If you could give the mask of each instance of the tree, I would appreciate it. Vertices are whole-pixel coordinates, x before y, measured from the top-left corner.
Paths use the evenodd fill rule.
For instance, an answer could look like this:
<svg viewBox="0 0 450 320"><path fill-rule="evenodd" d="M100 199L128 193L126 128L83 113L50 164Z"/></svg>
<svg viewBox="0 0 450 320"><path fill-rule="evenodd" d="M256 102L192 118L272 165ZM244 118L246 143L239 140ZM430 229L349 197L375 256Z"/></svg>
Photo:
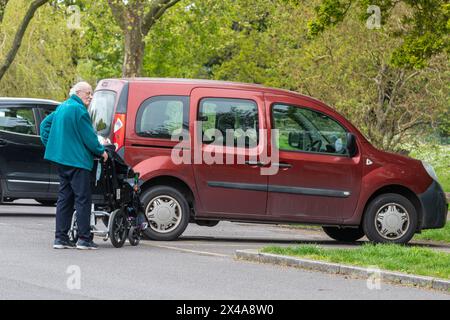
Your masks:
<svg viewBox="0 0 450 320"><path fill-rule="evenodd" d="M234 43L236 35L232 28L232 24L236 17L236 3L231 1L203 0L185 0L172 9L154 26L145 39L145 42L151 44L146 50L144 58L143 74L159 77L205 78L213 78L213 67L222 60L228 47Z"/></svg>
<svg viewBox="0 0 450 320"><path fill-rule="evenodd" d="M11 65L0 82L0 96L11 96L45 98L56 100L62 100L66 98L70 87L78 79L77 68L81 54L86 46L81 30L74 30L68 25L70 15L59 1L48 4L38 10L31 21L23 38L21 47ZM1 35L5 35L5 43L12 42L17 25L29 7L29 1L25 0L9 1L2 25ZM3 55L0 49L0 61Z"/></svg>
<svg viewBox="0 0 450 320"><path fill-rule="evenodd" d="M408 7L397 7L381 29L369 30L358 18L357 11L347 12L347 18L332 28L327 28L312 38L308 37L309 28L305 22L315 17L314 6L318 4L319 0L306 0L301 7L294 0L260 0L257 7L251 0L236 0L219 9L205 1L192 1L196 8L186 12L181 5L170 11L148 36L148 40L154 44L146 54L145 71L160 76L170 75L174 77L197 76L215 79L258 83L288 89L315 97L334 107L354 123L377 146L386 150L397 150L406 142L416 139L421 131L429 132L445 114L448 92L445 85L449 78L445 52L430 57L424 67L418 70L390 64L393 52L401 45L402 39L393 35L391 31L397 27L397 19L408 12Z"/></svg>
<svg viewBox="0 0 450 320"><path fill-rule="evenodd" d="M130 0L126 1L120 0L107 0L116 22L120 27L124 35L124 58L122 72L123 77L133 77L140 76L142 72L143 59L145 46L144 39L152 27L170 7L173 6L181 0Z"/></svg>
<svg viewBox="0 0 450 320"><path fill-rule="evenodd" d="M28 10L22 20L22 21L17 30L11 47L4 60L0 66L0 80L2 79L5 73L8 69L12 63L22 43L23 38L27 28L35 13L38 9L50 0L36 0L31 3ZM1 9L0 14L1 12L1 19L3 19L4 10L8 1L4 0L3 1L0 6Z"/></svg>
<svg viewBox="0 0 450 320"><path fill-rule="evenodd" d="M80 29L78 33L82 34L82 49L77 64L78 73L81 78L93 84L94 84L100 79L121 77L124 53L123 46L124 48L123 33L121 29L115 21L107 1L77 0L77 5L79 5L81 10Z"/></svg>
<svg viewBox="0 0 450 320"><path fill-rule="evenodd" d="M397 66L412 68L421 68L425 67L427 60L433 56L443 52L450 53L450 3L446 3L442 0L321 0L320 5L315 8L316 13L316 17L309 22L309 32L313 37L333 25L337 25L343 21L353 8L359 16L360 20L366 20L375 11L371 11L370 7L377 6L380 10L382 24L386 24L390 17L397 7L403 6L405 9L401 17L397 17L401 21L400 26L392 33L403 39L403 43L399 45L393 53L390 63Z"/></svg>
<svg viewBox="0 0 450 320"><path fill-rule="evenodd" d="M0 0L0 24L2 23L5 10L7 5L9 1L10 0Z"/></svg>

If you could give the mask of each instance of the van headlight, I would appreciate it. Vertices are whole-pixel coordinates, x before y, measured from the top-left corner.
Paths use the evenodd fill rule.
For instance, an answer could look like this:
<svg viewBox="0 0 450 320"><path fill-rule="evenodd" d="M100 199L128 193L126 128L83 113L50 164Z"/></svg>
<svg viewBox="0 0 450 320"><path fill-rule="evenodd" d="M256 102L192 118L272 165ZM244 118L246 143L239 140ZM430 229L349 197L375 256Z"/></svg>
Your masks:
<svg viewBox="0 0 450 320"><path fill-rule="evenodd" d="M438 178L434 169L431 164L428 163L424 161L422 161L423 166L429 175L431 177L436 181L438 181Z"/></svg>

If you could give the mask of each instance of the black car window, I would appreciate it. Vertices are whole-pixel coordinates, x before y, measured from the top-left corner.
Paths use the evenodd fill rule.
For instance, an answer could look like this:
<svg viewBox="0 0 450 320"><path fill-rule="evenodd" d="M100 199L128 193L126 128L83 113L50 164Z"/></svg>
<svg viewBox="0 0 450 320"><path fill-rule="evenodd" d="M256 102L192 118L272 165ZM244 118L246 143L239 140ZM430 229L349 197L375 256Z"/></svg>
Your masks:
<svg viewBox="0 0 450 320"><path fill-rule="evenodd" d="M36 135L36 125L32 107L0 107L0 130L21 134Z"/></svg>
<svg viewBox="0 0 450 320"><path fill-rule="evenodd" d="M41 108L42 112L42 118L44 119L53 112L55 111L56 107L52 109L46 108Z"/></svg>

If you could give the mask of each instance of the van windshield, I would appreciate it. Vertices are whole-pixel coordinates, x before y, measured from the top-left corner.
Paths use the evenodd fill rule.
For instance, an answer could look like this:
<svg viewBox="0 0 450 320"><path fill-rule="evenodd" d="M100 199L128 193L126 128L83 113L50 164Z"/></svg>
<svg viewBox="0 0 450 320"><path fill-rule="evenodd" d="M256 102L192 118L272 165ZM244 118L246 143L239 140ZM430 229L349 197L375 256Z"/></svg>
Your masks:
<svg viewBox="0 0 450 320"><path fill-rule="evenodd" d="M94 128L98 134L106 138L108 137L111 131L111 127L113 119L114 109L116 97L116 92L103 90L95 92L90 106L89 111L92 121Z"/></svg>

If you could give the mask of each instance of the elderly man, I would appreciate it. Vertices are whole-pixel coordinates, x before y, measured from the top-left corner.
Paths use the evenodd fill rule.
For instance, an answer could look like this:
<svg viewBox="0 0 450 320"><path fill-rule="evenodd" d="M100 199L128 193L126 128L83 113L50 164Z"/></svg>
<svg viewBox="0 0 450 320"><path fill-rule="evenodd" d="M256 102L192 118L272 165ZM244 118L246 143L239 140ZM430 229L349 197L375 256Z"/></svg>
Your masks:
<svg viewBox="0 0 450 320"><path fill-rule="evenodd" d="M87 109L92 99L92 88L87 82L78 82L70 91L70 98L65 101L51 114L45 118L41 125L41 139L46 148L44 158L57 164L60 182L56 214L56 226L55 239L53 249L75 248L75 244L69 241L68 234L75 206L77 218L79 240L76 245L77 249L97 249L97 245L91 240L90 220L92 200L91 195L91 171L93 167L93 155L102 156L106 162L108 156L103 145L100 144L91 122Z"/></svg>

